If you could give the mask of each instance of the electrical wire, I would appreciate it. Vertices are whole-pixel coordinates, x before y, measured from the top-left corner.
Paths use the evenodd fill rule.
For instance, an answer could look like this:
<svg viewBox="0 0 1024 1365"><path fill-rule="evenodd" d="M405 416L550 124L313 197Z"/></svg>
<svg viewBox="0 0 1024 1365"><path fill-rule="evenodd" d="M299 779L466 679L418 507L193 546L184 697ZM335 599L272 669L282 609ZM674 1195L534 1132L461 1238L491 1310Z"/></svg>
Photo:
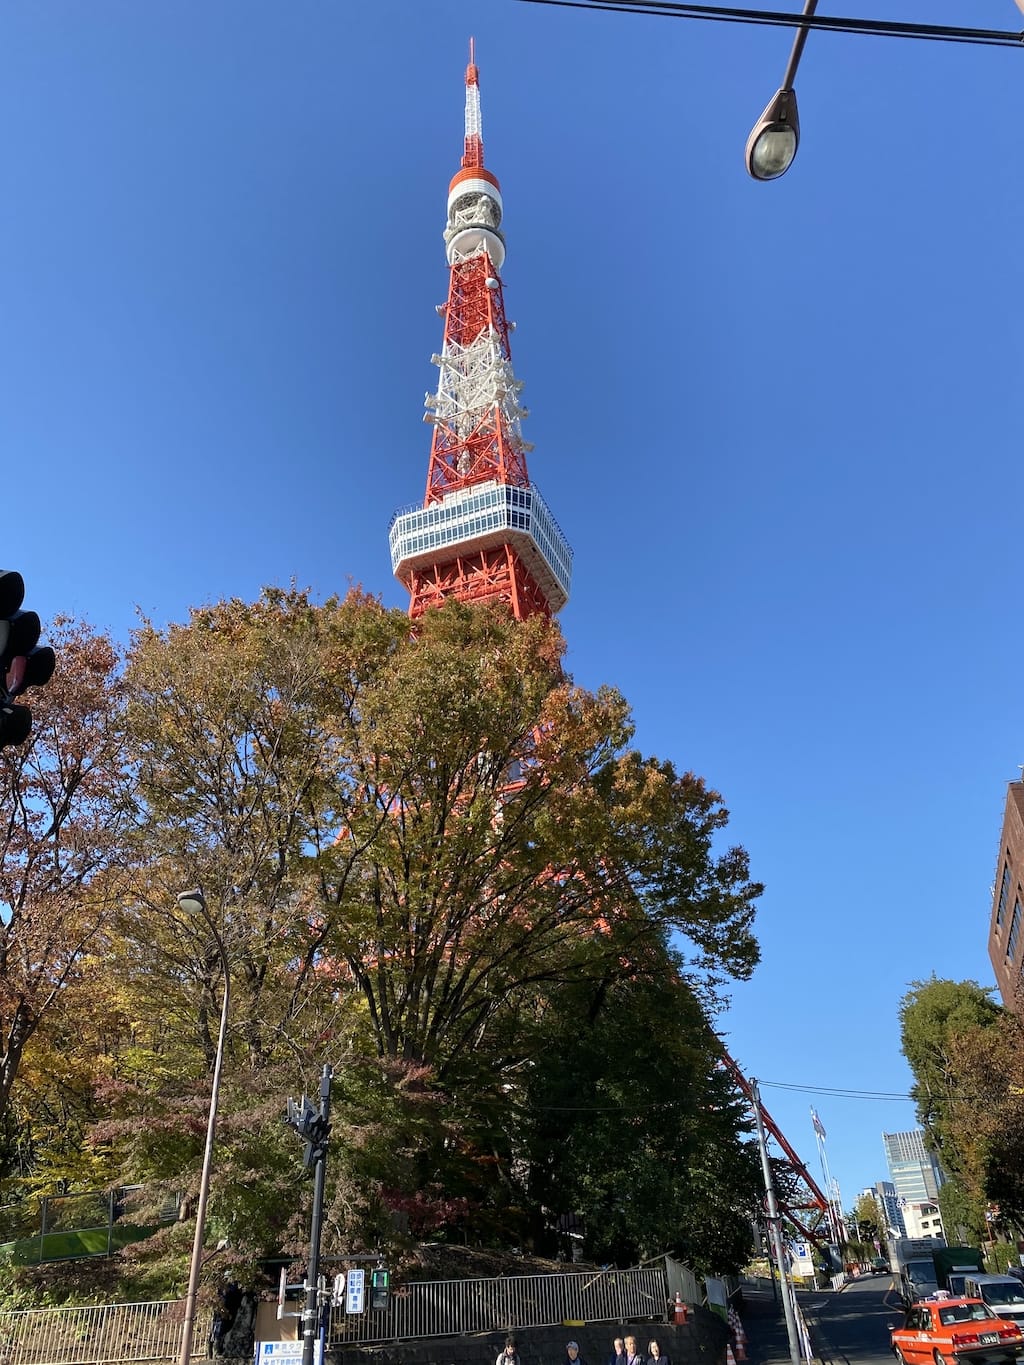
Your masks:
<svg viewBox="0 0 1024 1365"><path fill-rule="evenodd" d="M1024 32L817 15L807 16L785 12L741 8L723 5L684 3L680 0L519 0L520 3L542 4L557 7L742 24L820 30L848 34L906 38L1008 48L1024 48Z"/></svg>
<svg viewBox="0 0 1024 1365"><path fill-rule="evenodd" d="M759 1085L783 1090L843 1098L914 1102L913 1097L907 1092L887 1092L815 1085L803 1085L794 1083L759 1080Z"/></svg>
<svg viewBox="0 0 1024 1365"><path fill-rule="evenodd" d="M918 1105L931 1103L940 1104L952 1102L981 1103L991 1103L1009 1098L1021 1098L1024 1094L1024 1088L1010 1083L1005 1086L993 1086L986 1090L956 1087L930 1095L914 1096L906 1092L887 1092L828 1087L758 1080L759 1086L795 1092L825 1096L830 1098L912 1103Z"/></svg>

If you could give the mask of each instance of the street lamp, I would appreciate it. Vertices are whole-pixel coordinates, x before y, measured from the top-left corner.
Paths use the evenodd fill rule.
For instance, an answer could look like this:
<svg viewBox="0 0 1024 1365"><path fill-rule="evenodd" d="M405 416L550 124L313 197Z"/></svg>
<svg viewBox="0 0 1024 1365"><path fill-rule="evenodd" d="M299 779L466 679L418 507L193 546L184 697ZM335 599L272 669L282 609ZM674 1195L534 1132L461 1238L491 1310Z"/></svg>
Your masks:
<svg viewBox="0 0 1024 1365"><path fill-rule="evenodd" d="M796 95L793 86L808 31L807 26L801 26L797 31L781 87L772 98L749 135L745 150L745 159L748 172L753 178L763 181L778 178L787 171L795 158L799 142L799 124ZM816 9L817 0L806 0L802 18L810 17Z"/></svg>
<svg viewBox="0 0 1024 1365"><path fill-rule="evenodd" d="M205 922L215 941L224 976L223 1000L211 1092L206 1139L196 1212L196 1222L185 1307L179 1365L190 1365L194 1332L194 1325L212 1160L221 1075L225 1048L225 1040L230 998L230 969L224 942L209 912L201 889L196 888L179 895L176 899L181 910L190 917L200 916Z"/></svg>

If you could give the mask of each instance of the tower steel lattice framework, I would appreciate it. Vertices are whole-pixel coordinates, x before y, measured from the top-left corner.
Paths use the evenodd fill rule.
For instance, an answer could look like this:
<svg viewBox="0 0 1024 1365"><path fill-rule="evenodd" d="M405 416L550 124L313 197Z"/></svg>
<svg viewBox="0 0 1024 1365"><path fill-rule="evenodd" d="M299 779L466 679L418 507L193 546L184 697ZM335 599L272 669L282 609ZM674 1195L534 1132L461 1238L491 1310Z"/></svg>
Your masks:
<svg viewBox="0 0 1024 1365"><path fill-rule="evenodd" d="M569 597L572 551L539 491L529 480L526 456L532 448L522 435L521 422L529 413L519 402L523 384L514 374L509 337L515 325L506 318L501 271L505 258L505 241L501 226L503 203L498 179L484 164L479 79L472 43L466 72L465 137L461 166L449 183L445 239L449 273L448 300L437 309L444 319L443 349L431 358L439 371L437 390L426 394L424 419L433 429L424 504L395 513L389 529L392 569L410 593L410 613L414 618L452 596L464 601L501 601L516 619L557 612Z"/></svg>
<svg viewBox="0 0 1024 1365"><path fill-rule="evenodd" d="M844 1239L842 1225L838 1222L834 1206L814 1180L806 1166L762 1102L758 1102L750 1083L723 1045L719 1042L723 1064L744 1094L751 1106L758 1105L765 1130L775 1141L784 1155L774 1158L777 1176L776 1197L780 1215L822 1254L826 1263L830 1262L829 1244L841 1244Z"/></svg>
<svg viewBox="0 0 1024 1365"><path fill-rule="evenodd" d="M465 78L465 137L461 166L449 183L445 240L449 274L448 300L436 310L445 319L442 351L430 357L439 370L437 389L426 394L424 421L433 426L424 502L395 513L389 526L392 570L409 591L412 618L452 597L466 602L502 602L520 621L538 612L553 616L569 598L573 551L536 486L530 482L526 455L534 448L522 436L521 422L529 413L519 402L523 384L514 374L509 338L516 325L506 317L501 273L507 251L502 228L503 201L498 179L484 164L479 77L472 40ZM763 1124L785 1154L777 1163L786 1187L779 1195L779 1211L824 1254L832 1234L830 1204L777 1124L761 1105ZM723 1063L749 1101L754 1102L751 1086L723 1046Z"/></svg>

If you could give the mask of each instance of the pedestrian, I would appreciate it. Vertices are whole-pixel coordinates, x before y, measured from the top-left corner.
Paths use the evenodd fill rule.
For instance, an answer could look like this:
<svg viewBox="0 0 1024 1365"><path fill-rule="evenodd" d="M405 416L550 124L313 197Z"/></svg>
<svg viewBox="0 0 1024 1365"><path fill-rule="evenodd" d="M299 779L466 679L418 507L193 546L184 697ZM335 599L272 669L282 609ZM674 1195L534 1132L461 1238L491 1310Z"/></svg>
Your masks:
<svg viewBox="0 0 1024 1365"><path fill-rule="evenodd" d="M624 1340L627 1365L646 1365L645 1357L639 1354L637 1341L635 1336L627 1335Z"/></svg>
<svg viewBox="0 0 1024 1365"><path fill-rule="evenodd" d="M648 1355L646 1365L671 1365L670 1358L662 1353L659 1344L656 1340L650 1340L648 1347Z"/></svg>
<svg viewBox="0 0 1024 1365"><path fill-rule="evenodd" d="M618 1337L613 1340L613 1347L607 1358L606 1365L627 1365L627 1361L624 1338Z"/></svg>
<svg viewBox="0 0 1024 1365"><path fill-rule="evenodd" d="M580 1354L580 1348L578 1343L574 1341L568 1341L566 1349L565 1365L587 1365L586 1361Z"/></svg>
<svg viewBox="0 0 1024 1365"><path fill-rule="evenodd" d="M499 1353L496 1359L495 1365L521 1365L521 1361L517 1350L517 1344L516 1340L513 1336L509 1335L506 1339L504 1347Z"/></svg>
<svg viewBox="0 0 1024 1365"><path fill-rule="evenodd" d="M219 1303L213 1314L208 1354L212 1357L226 1355L225 1340L235 1322L243 1296L240 1286L227 1275L219 1293Z"/></svg>

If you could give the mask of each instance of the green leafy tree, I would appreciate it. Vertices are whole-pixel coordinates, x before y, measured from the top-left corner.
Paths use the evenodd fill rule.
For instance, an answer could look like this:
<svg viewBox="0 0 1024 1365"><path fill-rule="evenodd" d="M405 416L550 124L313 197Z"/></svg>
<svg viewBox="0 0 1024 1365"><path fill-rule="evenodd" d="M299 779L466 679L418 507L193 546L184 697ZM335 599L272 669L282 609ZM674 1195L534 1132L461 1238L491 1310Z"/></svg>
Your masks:
<svg viewBox="0 0 1024 1365"><path fill-rule="evenodd" d="M301 1242L303 1185L296 1146L279 1121L285 1095L314 1090L322 1061L336 1066L328 1241L351 1248L386 1236L399 1213L413 1236L462 1225L462 1236L482 1235L515 1207L527 1232L544 1232L545 1180L532 1169L557 1157L548 1131L508 1132L510 1112L534 1113L535 1087L616 1088L638 1139L628 1155L578 1126L563 1174L599 1246L645 1248L669 1241L698 1263L740 1264L749 1238L750 1162L733 1088L715 1068L707 1018L722 980L749 976L759 956L752 925L757 894L743 850L721 846L728 815L719 796L698 777L632 751L629 709L614 689L581 690L564 674L558 626L539 618L523 623L453 602L414 623L358 592L317 605L305 593L270 589L253 604L231 601L195 610L184 625L140 628L127 658L125 729L134 788L133 881L107 939L120 984L116 1040L102 1069L90 1142L96 1155L156 1189L195 1191L223 985L221 961L206 927L181 918L175 894L200 884L230 960L232 1005L210 1221L249 1257ZM657 1081L628 1082L629 1051L644 1046ZM156 1251L180 1256L181 1229L161 1234ZM618 1056L607 1084L596 1074L605 1046ZM616 1212L633 1194L648 1223ZM575 1049L569 1046L582 1008L591 1022Z"/></svg>
<svg viewBox="0 0 1024 1365"><path fill-rule="evenodd" d="M987 1066L987 1060L1004 1036L1006 1013L992 998L992 990L972 981L959 982L934 978L914 984L902 1002L900 1014L903 1050L915 1078L912 1092L929 1146L936 1152L949 1178L938 1194L945 1225L950 1233L976 1243L988 1235L986 1216L989 1184L1001 1178L992 1158L998 1143L992 1138L990 1119L1001 1112L1001 1099L1006 1097L1008 1078Z"/></svg>
<svg viewBox="0 0 1024 1365"><path fill-rule="evenodd" d="M884 1210L874 1193L866 1192L857 1197L854 1207L854 1216L860 1240L870 1245L872 1255L876 1254L878 1250L885 1247L887 1239L887 1222Z"/></svg>
<svg viewBox="0 0 1024 1365"><path fill-rule="evenodd" d="M760 1170L756 1147L748 1138L753 1119L730 1077L720 1066L720 1046L693 991L678 972L674 956L662 945L611 978L567 982L550 994L536 1029L544 1044L507 1097L504 1156L511 1185L518 1170L527 1174L518 1200L533 1219L536 1242L554 1251L557 1225L543 1214L555 1210L566 1221L582 1213L583 1248L592 1259L626 1264L667 1251L707 1273L734 1271L750 1259L754 1213L760 1201Z"/></svg>
<svg viewBox="0 0 1024 1365"><path fill-rule="evenodd" d="M982 1209L981 1227L992 1236L985 1213L996 1208L1000 1227L1024 1227L1024 1024L1014 1013L1003 1010L991 1024L970 1026L950 1040L953 1069L959 1080L959 1113L964 1117L959 1137L962 1163L961 1180L971 1200L971 1207Z"/></svg>

